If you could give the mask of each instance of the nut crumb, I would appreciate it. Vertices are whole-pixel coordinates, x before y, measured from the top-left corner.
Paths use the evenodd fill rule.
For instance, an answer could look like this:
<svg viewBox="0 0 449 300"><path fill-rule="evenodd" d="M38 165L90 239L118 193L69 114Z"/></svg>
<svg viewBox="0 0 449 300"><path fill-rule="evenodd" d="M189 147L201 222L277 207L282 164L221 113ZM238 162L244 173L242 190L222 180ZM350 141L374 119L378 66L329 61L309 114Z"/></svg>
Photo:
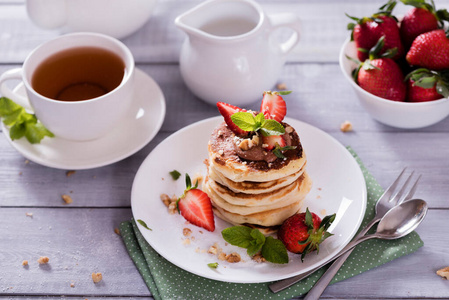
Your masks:
<svg viewBox="0 0 449 300"><path fill-rule="evenodd" d="M28 266L28 260L23 260L22 262L22 266Z"/></svg>
<svg viewBox="0 0 449 300"><path fill-rule="evenodd" d="M72 282L71 284L70 282L70 287L74 288L75 286L76 285Z"/></svg>
<svg viewBox="0 0 449 300"><path fill-rule="evenodd" d="M317 194L316 199L321 199L321 197L322 196L318 195Z"/></svg>
<svg viewBox="0 0 449 300"><path fill-rule="evenodd" d="M277 90L285 90L287 89L287 85L284 83L278 83L276 86Z"/></svg>
<svg viewBox="0 0 449 300"><path fill-rule="evenodd" d="M66 176L69 177L75 174L77 172L73 170L71 170L66 172Z"/></svg>
<svg viewBox="0 0 449 300"><path fill-rule="evenodd" d="M162 194L161 193L160 198L164 204L165 205L168 207L169 206L171 202L171 198L166 194Z"/></svg>
<svg viewBox="0 0 449 300"><path fill-rule="evenodd" d="M226 255L226 261L230 263L236 263L241 261L241 257L238 253L234 252L228 255Z"/></svg>
<svg viewBox="0 0 449 300"><path fill-rule="evenodd" d="M262 253L258 253L252 257L252 260L256 261L257 263L261 263L266 262L266 259L260 254Z"/></svg>
<svg viewBox="0 0 449 300"><path fill-rule="evenodd" d="M203 175L200 173L196 173L193 177L191 182L194 184L198 183L196 184L200 185L202 183L203 179Z"/></svg>
<svg viewBox="0 0 449 300"><path fill-rule="evenodd" d="M285 129L285 132L288 133L292 133L293 132L293 128L291 126L287 126Z"/></svg>
<svg viewBox="0 0 449 300"><path fill-rule="evenodd" d="M170 203L170 204L168 208L170 214L175 214L177 210L176 203L177 202L174 202Z"/></svg>
<svg viewBox="0 0 449 300"><path fill-rule="evenodd" d="M219 252L218 259L222 261L226 260L227 255L225 254L227 253L221 252L220 254Z"/></svg>
<svg viewBox="0 0 449 300"><path fill-rule="evenodd" d="M225 150L221 149L218 151L219 155L223 156L224 155L224 151Z"/></svg>
<svg viewBox="0 0 449 300"><path fill-rule="evenodd" d="M347 121L346 121L341 124L340 129L343 132L348 132L353 130L353 127L351 122Z"/></svg>
<svg viewBox="0 0 449 300"><path fill-rule="evenodd" d="M438 273L436 274L447 280L449 280L449 266L444 268L443 268L439 270L435 273Z"/></svg>
<svg viewBox="0 0 449 300"><path fill-rule="evenodd" d="M114 232L118 235L120 236L121 234L119 229L118 228L114 228Z"/></svg>
<svg viewBox="0 0 449 300"><path fill-rule="evenodd" d="M49 262L49 258L46 256L42 256L36 261L40 264L47 264Z"/></svg>
<svg viewBox="0 0 449 300"><path fill-rule="evenodd" d="M327 215L327 213L326 209L323 209L320 211L321 215Z"/></svg>
<svg viewBox="0 0 449 300"><path fill-rule="evenodd" d="M214 245L212 246L208 249L207 253L215 255L218 253L218 250L216 246Z"/></svg>
<svg viewBox="0 0 449 300"><path fill-rule="evenodd" d="M92 279L94 283L97 283L101 281L102 279L102 273L98 272L96 273L92 273Z"/></svg>
<svg viewBox="0 0 449 300"><path fill-rule="evenodd" d="M33 217L33 213L31 213L27 212L26 215L27 217L31 217L32 218Z"/></svg>
<svg viewBox="0 0 449 300"><path fill-rule="evenodd" d="M29 160L25 160L25 164L29 164L30 161Z"/></svg>
<svg viewBox="0 0 449 300"><path fill-rule="evenodd" d="M61 196L63 201L67 204L69 204L73 202L72 198L68 195L65 194Z"/></svg>
<svg viewBox="0 0 449 300"><path fill-rule="evenodd" d="M20 172L18 173L20 177L23 173L21 172Z"/></svg>
<svg viewBox="0 0 449 300"><path fill-rule="evenodd" d="M183 230L183 234L184 236L189 237L191 235L192 231L192 230L188 228L184 228Z"/></svg>
<svg viewBox="0 0 449 300"><path fill-rule="evenodd" d="M183 244L186 245L190 245L191 244L191 240L188 238L187 238L183 240Z"/></svg>

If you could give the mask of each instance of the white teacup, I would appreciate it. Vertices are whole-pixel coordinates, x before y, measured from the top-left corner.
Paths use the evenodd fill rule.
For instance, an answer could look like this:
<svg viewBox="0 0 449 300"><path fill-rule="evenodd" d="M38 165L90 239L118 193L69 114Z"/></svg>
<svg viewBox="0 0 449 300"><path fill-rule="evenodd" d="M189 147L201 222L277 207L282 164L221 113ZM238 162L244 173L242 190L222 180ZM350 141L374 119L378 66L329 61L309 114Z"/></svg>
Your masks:
<svg viewBox="0 0 449 300"><path fill-rule="evenodd" d="M103 136L118 126L120 121L126 114L132 101L134 70L134 59L129 49L121 42L111 37L95 33L75 33L61 36L41 45L31 52L25 60L22 68L18 68L7 71L0 76L0 91L3 96L10 98L27 109L31 109L47 129L54 133L56 137L77 141L83 141L92 140ZM98 97L79 101L66 101L56 100L42 95L33 88L32 80L37 68L47 59L62 51L82 47L89 47L100 48L113 53L123 61L124 69L124 74L122 79L114 89ZM22 80L28 97L24 97L9 89L5 82L13 79Z"/></svg>

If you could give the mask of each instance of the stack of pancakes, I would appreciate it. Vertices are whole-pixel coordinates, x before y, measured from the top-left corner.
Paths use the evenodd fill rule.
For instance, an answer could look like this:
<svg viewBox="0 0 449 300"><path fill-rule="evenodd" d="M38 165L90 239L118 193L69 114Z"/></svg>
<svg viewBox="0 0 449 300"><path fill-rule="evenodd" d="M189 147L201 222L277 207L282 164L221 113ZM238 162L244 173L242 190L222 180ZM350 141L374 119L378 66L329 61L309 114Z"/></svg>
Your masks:
<svg viewBox="0 0 449 300"><path fill-rule="evenodd" d="M247 160L239 157L235 149L237 139L230 129L223 123L214 130L208 145L209 155L207 162L208 174L203 185L203 189L209 196L212 202L214 213L223 220L235 225L246 225L260 229L265 233L273 232L286 219L300 210L301 204L311 188L312 182L305 170L306 158L297 134L293 129L288 133L293 144L297 149L285 151L285 159L278 158L271 162L262 160L256 161Z"/></svg>

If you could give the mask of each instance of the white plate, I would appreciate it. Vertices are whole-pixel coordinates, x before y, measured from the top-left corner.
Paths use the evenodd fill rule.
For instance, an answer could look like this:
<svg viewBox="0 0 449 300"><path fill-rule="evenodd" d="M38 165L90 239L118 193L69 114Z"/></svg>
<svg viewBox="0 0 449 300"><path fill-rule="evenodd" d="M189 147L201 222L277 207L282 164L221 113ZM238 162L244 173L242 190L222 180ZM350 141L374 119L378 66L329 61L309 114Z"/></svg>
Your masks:
<svg viewBox="0 0 449 300"><path fill-rule="evenodd" d="M212 233L188 223L179 214L171 215L160 199L161 193L181 195L185 187L184 176L175 182L168 173L175 169L183 174L187 172L192 178L197 172L206 173L203 161L208 157L207 144L213 128L223 121L222 117L215 117L191 125L173 134L157 146L147 157L137 172L132 189L131 202L134 219L143 219L152 230L152 232L138 225L141 232L150 245L161 255L172 263L185 270L203 277L226 282L251 283L275 281L303 273L329 260L343 248L355 234L363 218L366 206L366 187L363 175L356 161L340 143L326 133L306 123L287 118L286 122L293 126L297 131L307 155L307 170L313 181L313 186L304 203L303 210L307 207L322 217L326 214L337 213L337 218L331 228L334 235L321 244L319 255L312 253L307 256L302 264L299 255L289 253L290 263L283 265L268 263L257 263L251 260L244 249L225 244L220 232L231 225L215 217L216 229ZM204 252L216 242L226 253L239 252L244 261L235 264L219 261L215 255ZM190 228L193 232L189 244L184 243L183 228ZM206 265L212 262L219 262L219 267L214 270Z"/></svg>
<svg viewBox="0 0 449 300"><path fill-rule="evenodd" d="M9 130L2 122L2 128L4 135L15 149L28 159L34 162L45 166L62 169L76 170L93 168L108 165L123 159L133 154L150 142L159 130L165 117L165 100L162 91L155 81L144 72L136 68L135 79L135 88L132 105L128 114L113 131L101 138L92 141L80 142L70 141L56 137L52 138L45 137L40 144L31 144L24 138L12 141L9 136ZM21 95L27 95L21 83L15 88Z"/></svg>

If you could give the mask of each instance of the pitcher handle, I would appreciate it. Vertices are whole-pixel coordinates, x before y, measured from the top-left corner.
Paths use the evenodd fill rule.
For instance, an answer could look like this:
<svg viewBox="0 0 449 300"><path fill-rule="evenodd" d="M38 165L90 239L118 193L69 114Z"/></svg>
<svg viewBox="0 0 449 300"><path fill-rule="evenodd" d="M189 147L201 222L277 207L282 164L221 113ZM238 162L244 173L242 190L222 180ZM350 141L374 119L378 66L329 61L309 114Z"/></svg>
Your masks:
<svg viewBox="0 0 449 300"><path fill-rule="evenodd" d="M33 111L32 107L31 106L27 97L20 95L12 90L7 86L5 84L6 81L11 80L22 80L22 68L14 68L3 73L0 77L0 92L3 97L6 97L12 100L23 107L28 111Z"/></svg>
<svg viewBox="0 0 449 300"><path fill-rule="evenodd" d="M299 41L301 26L299 18L295 15L290 13L283 13L281 14L269 15L268 17L272 26L272 30L275 30L279 28L286 27L291 29L294 31L287 41L283 42L280 46L282 54L286 54L292 50L296 45Z"/></svg>

